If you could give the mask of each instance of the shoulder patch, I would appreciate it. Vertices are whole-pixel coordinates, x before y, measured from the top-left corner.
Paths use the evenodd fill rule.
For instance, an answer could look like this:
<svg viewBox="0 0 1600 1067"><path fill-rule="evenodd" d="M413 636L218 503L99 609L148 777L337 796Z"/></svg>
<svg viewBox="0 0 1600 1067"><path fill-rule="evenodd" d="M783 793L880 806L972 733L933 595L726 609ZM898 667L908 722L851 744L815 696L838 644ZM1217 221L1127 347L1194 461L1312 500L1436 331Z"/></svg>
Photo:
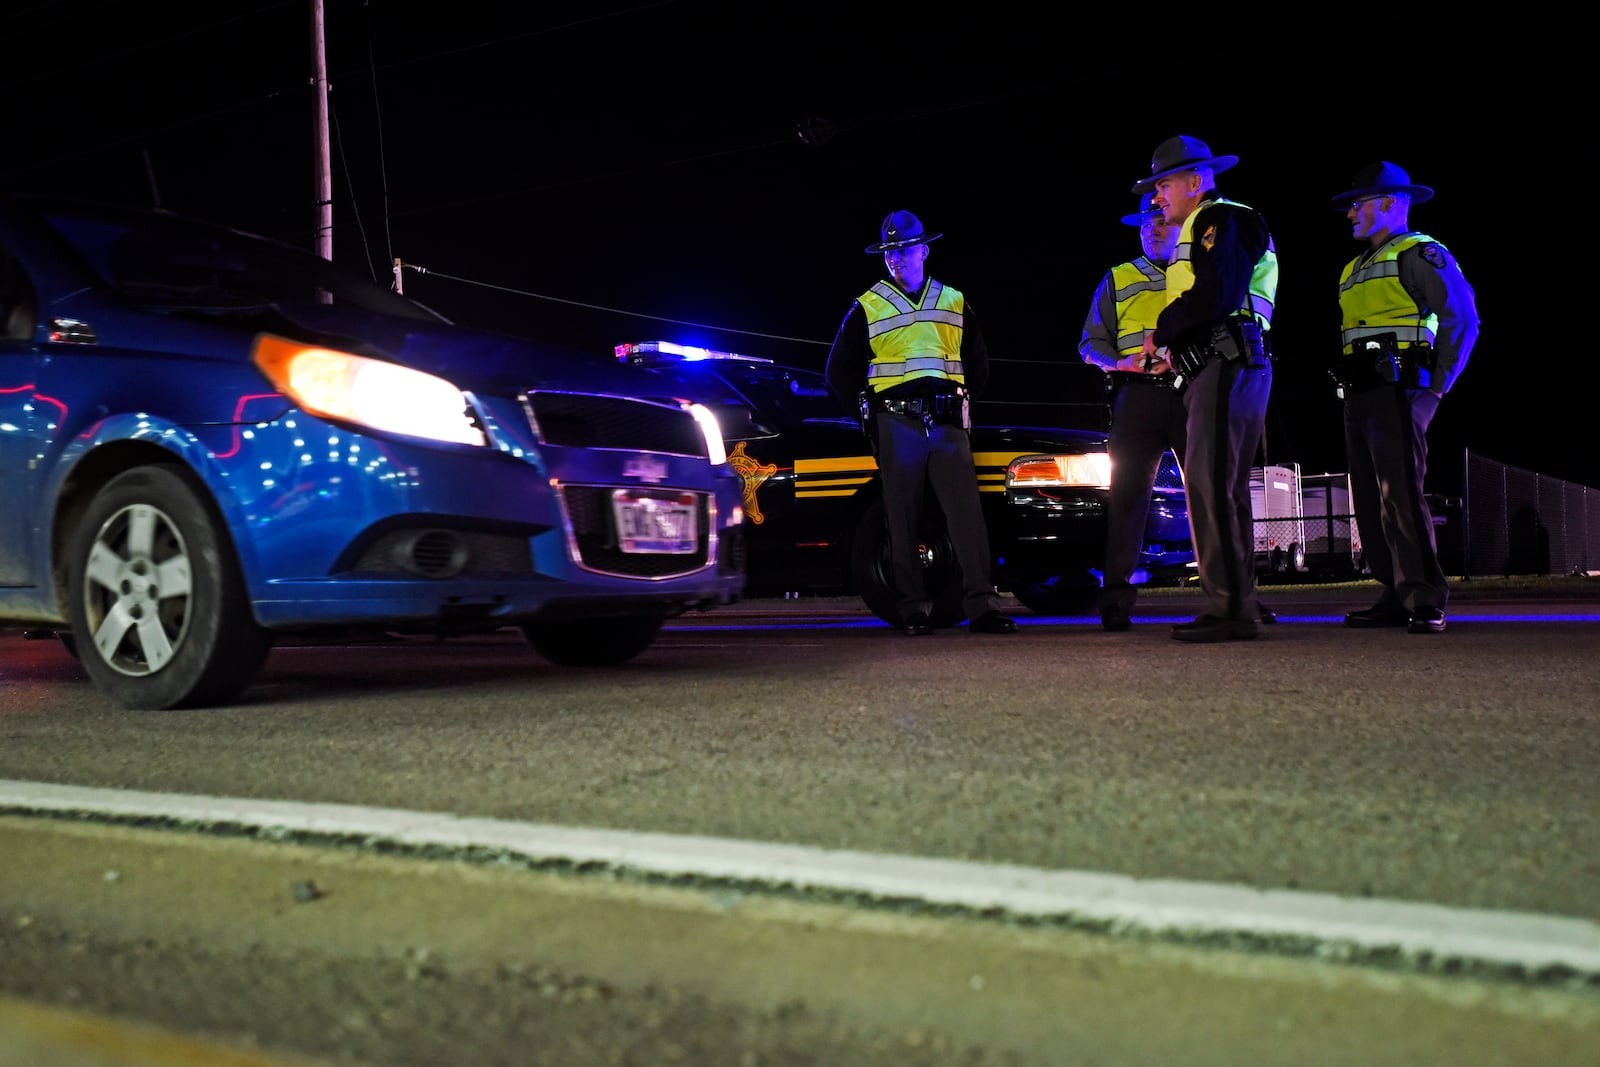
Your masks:
<svg viewBox="0 0 1600 1067"><path fill-rule="evenodd" d="M1216 238L1216 227L1213 225L1207 228L1201 239L1202 246L1208 251L1213 250Z"/></svg>
<svg viewBox="0 0 1600 1067"><path fill-rule="evenodd" d="M1438 270L1443 270L1446 265L1446 256L1444 251L1438 244L1430 243L1419 249L1423 260Z"/></svg>

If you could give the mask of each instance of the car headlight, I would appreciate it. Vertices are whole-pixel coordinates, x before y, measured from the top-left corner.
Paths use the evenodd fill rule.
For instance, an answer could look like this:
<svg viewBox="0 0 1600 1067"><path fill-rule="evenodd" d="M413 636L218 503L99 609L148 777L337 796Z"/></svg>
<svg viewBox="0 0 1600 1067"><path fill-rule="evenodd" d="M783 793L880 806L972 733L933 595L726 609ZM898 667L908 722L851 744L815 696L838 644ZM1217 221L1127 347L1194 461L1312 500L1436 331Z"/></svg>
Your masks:
<svg viewBox="0 0 1600 1067"><path fill-rule="evenodd" d="M378 430L441 441L479 446L487 446L487 437L471 416L469 402L460 389L445 379L390 362L300 343L264 334L256 340L253 360L275 387L309 413Z"/></svg>
<svg viewBox="0 0 1600 1067"><path fill-rule="evenodd" d="M1106 488L1110 486L1111 463L1109 454L1104 451L1080 454L1060 455L1033 455L1020 457L1009 464L1006 473L1006 488L1049 488L1082 487Z"/></svg>
<svg viewBox="0 0 1600 1067"><path fill-rule="evenodd" d="M708 458L712 464L719 465L727 462L727 454L721 428L714 413L704 405L697 403L686 404L686 409L692 414L700 428L706 442Z"/></svg>

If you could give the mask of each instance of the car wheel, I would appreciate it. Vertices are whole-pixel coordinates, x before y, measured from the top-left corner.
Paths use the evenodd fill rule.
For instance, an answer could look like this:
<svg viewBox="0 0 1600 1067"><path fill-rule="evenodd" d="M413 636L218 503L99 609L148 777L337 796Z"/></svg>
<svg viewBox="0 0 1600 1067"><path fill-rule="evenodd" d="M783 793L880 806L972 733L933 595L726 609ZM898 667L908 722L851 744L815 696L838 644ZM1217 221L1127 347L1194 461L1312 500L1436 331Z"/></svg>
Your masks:
<svg viewBox="0 0 1600 1067"><path fill-rule="evenodd" d="M1020 603L1034 613L1042 615L1076 615L1091 611L1099 600L1100 585L1091 573L1085 571L1076 575L1062 575L1013 587L1012 593Z"/></svg>
<svg viewBox="0 0 1600 1067"><path fill-rule="evenodd" d="M558 665L580 667L617 665L635 657L653 643L665 621L660 615L639 617L607 617L524 624L520 629L528 643L545 658Z"/></svg>
<svg viewBox="0 0 1600 1067"><path fill-rule="evenodd" d="M1293 572L1304 572L1306 568L1306 553L1303 545L1299 543L1291 543L1289 550L1289 569Z"/></svg>
<svg viewBox="0 0 1600 1067"><path fill-rule="evenodd" d="M881 620L896 628L902 625L899 606L900 596L894 585L884 507L881 500L871 505L858 523L851 551L852 575L857 591L870 611ZM934 627L951 627L964 620L961 576L942 518L936 515L925 515L919 530L919 557L922 563L925 589L933 603L928 615Z"/></svg>
<svg viewBox="0 0 1600 1067"><path fill-rule="evenodd" d="M96 688L129 709L164 709L228 703L248 686L266 659L273 638L254 621L231 543L203 499L180 475L163 466L133 468L110 481L89 503L70 556L71 648L79 657Z"/></svg>

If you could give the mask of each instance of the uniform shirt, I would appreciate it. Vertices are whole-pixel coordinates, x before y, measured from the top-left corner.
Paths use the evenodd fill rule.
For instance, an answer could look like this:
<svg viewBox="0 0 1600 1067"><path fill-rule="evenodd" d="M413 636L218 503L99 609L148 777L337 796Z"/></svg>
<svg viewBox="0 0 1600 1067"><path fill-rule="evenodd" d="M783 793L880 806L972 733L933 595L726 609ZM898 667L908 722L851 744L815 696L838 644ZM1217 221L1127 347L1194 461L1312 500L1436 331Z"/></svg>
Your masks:
<svg viewBox="0 0 1600 1067"><path fill-rule="evenodd" d="M1465 278L1455 258L1443 245L1431 240L1407 248L1398 255L1396 265L1399 283L1416 304L1420 316L1434 315L1437 319L1433 348L1436 362L1431 375L1431 387L1442 395L1450 389L1466 366L1479 333L1480 321L1476 306L1474 289ZM1381 247L1364 253L1351 263L1352 268L1370 259Z"/></svg>
<svg viewBox="0 0 1600 1067"><path fill-rule="evenodd" d="M1082 329L1077 350L1084 362L1112 372L1121 358L1141 351L1144 334L1152 328L1165 303L1165 270L1142 255L1133 260L1113 268L1105 274L1097 287Z"/></svg>
<svg viewBox="0 0 1600 1067"><path fill-rule="evenodd" d="M853 301L831 346L824 374L831 392L848 410L855 411L859 394L867 388L868 366L872 358L866 313L859 302ZM964 303L961 351L966 393L973 397L979 396L989 379L989 359L987 349L972 302L969 297ZM895 398L924 397L951 392L952 384L946 379L922 378L903 383L878 395Z"/></svg>
<svg viewBox="0 0 1600 1067"><path fill-rule="evenodd" d="M1156 346L1173 347L1184 343L1185 334L1203 334L1212 324L1252 305L1250 285L1256 265L1268 250L1270 238L1264 219L1254 210L1236 205L1214 203L1214 193L1208 193L1192 221L1193 240L1190 258L1195 283L1163 309L1153 335Z"/></svg>

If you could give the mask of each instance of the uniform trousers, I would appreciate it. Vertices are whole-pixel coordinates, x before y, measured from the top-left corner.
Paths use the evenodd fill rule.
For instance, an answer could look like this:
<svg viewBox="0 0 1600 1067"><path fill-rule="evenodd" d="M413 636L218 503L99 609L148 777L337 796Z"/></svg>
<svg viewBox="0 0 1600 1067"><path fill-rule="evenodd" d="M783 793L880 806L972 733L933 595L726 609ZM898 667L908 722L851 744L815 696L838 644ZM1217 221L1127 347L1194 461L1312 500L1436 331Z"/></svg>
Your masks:
<svg viewBox="0 0 1600 1067"><path fill-rule="evenodd" d="M1365 560L1372 578L1384 589L1380 600L1414 614L1421 608L1445 608L1448 596L1447 579L1438 560L1433 520L1424 492L1427 455L1426 432L1438 408L1439 398L1429 390L1387 385L1347 393L1344 408L1344 432L1350 476L1353 508Z"/></svg>
<svg viewBox="0 0 1600 1067"><path fill-rule="evenodd" d="M925 423L923 419L882 410L875 412L876 453L886 517L893 573L903 620L918 612L931 613L932 601L925 587L918 549L921 540L920 525L928 487L932 489L943 516L963 585L962 609L970 620L1001 606L991 579L992 559L968 434L961 425Z"/></svg>
<svg viewBox="0 0 1600 1067"><path fill-rule="evenodd" d="M1117 382L1112 399L1108 446L1112 467L1107 526L1108 530L1100 608L1116 607L1130 613L1138 593L1131 581L1143 548L1153 489L1163 457L1169 449L1181 460L1185 456L1187 412L1180 392L1167 383L1129 379Z"/></svg>
<svg viewBox="0 0 1600 1067"><path fill-rule="evenodd" d="M1207 603L1206 614L1225 619L1257 620L1260 614L1256 591L1254 522L1249 483L1253 463L1263 437L1272 381L1272 362L1213 358L1182 390L1187 417L1183 469L1188 509L1200 584Z"/></svg>

